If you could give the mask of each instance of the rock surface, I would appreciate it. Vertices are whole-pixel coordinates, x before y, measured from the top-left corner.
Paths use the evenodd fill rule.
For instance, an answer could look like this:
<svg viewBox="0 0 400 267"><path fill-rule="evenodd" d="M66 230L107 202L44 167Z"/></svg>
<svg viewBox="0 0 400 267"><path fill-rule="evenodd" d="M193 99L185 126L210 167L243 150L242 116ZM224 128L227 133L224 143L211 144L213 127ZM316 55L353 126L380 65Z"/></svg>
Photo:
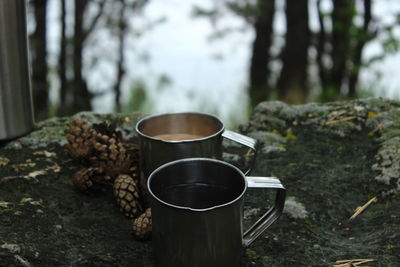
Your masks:
<svg viewBox="0 0 400 267"><path fill-rule="evenodd" d="M243 249L243 266L333 266L337 260L364 259L375 259L366 266L400 266L400 103L381 99L370 99L322 104L288 105L281 102L265 102L258 105L248 123L240 127L240 131L259 140L258 152L252 174L256 176L278 176L288 191L285 211L281 218L249 247ZM63 146L66 142L64 132L71 118L55 118L40 123L30 135L0 145L0 266L152 266L152 254L151 241L141 242L134 240L130 234L131 220L125 218L119 211L111 193L93 196L84 195L74 188L70 177L81 167L68 157ZM250 189L245 199L245 228L266 211L272 195L259 190ZM91 113L80 113L76 115L93 123L105 120L115 121L129 141L136 142L134 127L140 115L99 115ZM244 152L230 142L224 142L227 151L225 159L239 165L246 165ZM375 197L377 201L370 203L361 214L350 220L356 209Z"/></svg>

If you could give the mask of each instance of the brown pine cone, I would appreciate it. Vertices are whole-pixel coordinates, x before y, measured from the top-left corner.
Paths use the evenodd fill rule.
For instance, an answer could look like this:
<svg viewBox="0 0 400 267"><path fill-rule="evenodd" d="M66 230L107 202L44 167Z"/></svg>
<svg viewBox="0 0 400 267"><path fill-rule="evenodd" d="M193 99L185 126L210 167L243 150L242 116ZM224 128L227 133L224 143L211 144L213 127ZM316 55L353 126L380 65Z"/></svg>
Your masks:
<svg viewBox="0 0 400 267"><path fill-rule="evenodd" d="M76 118L71 123L68 130L67 137L68 143L66 146L69 155L73 158L79 160L85 160L90 157L93 149L93 144L92 140L94 135L94 133L87 122L83 120Z"/></svg>
<svg viewBox="0 0 400 267"><path fill-rule="evenodd" d="M138 164L132 164L127 173L127 175L131 176L140 187L139 180L140 182L139 177L139 168Z"/></svg>
<svg viewBox="0 0 400 267"><path fill-rule="evenodd" d="M76 187L82 192L88 193L97 192L104 192L112 185L110 177L106 176L104 170L101 168L86 168L88 169L83 169L75 173L73 177L73 182Z"/></svg>
<svg viewBox="0 0 400 267"><path fill-rule="evenodd" d="M132 232L135 238L139 240L145 240L150 238L151 236L152 229L152 225L151 208L149 208L137 218L133 220L132 228Z"/></svg>
<svg viewBox="0 0 400 267"><path fill-rule="evenodd" d="M90 159L91 164L97 167L101 167L106 171L108 175L114 178L120 174L127 174L132 165L132 161L122 141L115 135L113 133L111 137L105 134L100 133L96 133L96 134L93 140L93 155Z"/></svg>
<svg viewBox="0 0 400 267"><path fill-rule="evenodd" d="M132 163L133 166L139 166L140 162L140 152L139 145L135 143L131 142L123 142L125 149L126 147L127 152L130 156Z"/></svg>
<svg viewBox="0 0 400 267"><path fill-rule="evenodd" d="M93 124L93 129L98 133L102 135L105 135L111 138L113 138L119 141L122 141L122 134L120 131L116 130L116 125L112 123L103 122L98 124Z"/></svg>
<svg viewBox="0 0 400 267"><path fill-rule="evenodd" d="M148 190L147 184L147 180L145 176L143 171L140 172L139 180L138 184L139 184L142 200L142 202L145 207L149 207L150 205L151 198L150 194Z"/></svg>
<svg viewBox="0 0 400 267"><path fill-rule="evenodd" d="M131 218L136 217L139 213L143 211L142 205L140 202L140 195L139 188L136 182L131 176L122 174L117 177L114 182L114 195L122 213L126 216Z"/></svg>

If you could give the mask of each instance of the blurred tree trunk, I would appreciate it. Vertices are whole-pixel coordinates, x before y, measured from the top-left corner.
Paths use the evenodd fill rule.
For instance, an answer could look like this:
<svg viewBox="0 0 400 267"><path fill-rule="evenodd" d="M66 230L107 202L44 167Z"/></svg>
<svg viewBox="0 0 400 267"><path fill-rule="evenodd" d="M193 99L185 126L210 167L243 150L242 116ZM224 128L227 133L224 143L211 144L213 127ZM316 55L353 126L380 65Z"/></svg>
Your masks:
<svg viewBox="0 0 400 267"><path fill-rule="evenodd" d="M285 39L285 45L282 56L282 61L283 65L277 85L279 99L289 103L305 103L308 93L307 80L309 35L308 18L309 20L308 5L308 0L286 0L286 15L287 27Z"/></svg>
<svg viewBox="0 0 400 267"><path fill-rule="evenodd" d="M74 32L73 45L73 70L74 76L73 87L74 95L73 93L74 101L73 107L75 112L86 110L91 110L91 100L92 96L89 92L86 81L82 74L83 51L83 47L85 35L83 20L85 12L88 2L88 0L75 0Z"/></svg>
<svg viewBox="0 0 400 267"><path fill-rule="evenodd" d="M317 6L318 16L319 26L320 28L317 36L316 53L317 51L316 60L318 68L318 73L320 81L321 86L322 88L326 88L328 83L327 79L328 71L324 63L323 59L326 53L327 39L327 35L324 17L323 13L321 9L321 1L323 0L317 0Z"/></svg>
<svg viewBox="0 0 400 267"><path fill-rule="evenodd" d="M270 60L270 50L272 42L273 32L273 24L275 8L275 0L258 0L256 5L258 5L256 18L254 23L255 37L252 47L252 55L250 67L250 87L249 89L251 106L253 107L260 102L266 100L269 96L269 87L268 82L270 74L269 66L268 64Z"/></svg>
<svg viewBox="0 0 400 267"><path fill-rule="evenodd" d="M355 12L354 0L332 0L334 8L332 15L332 60L331 83L333 87L336 91L337 95L340 95L342 86L348 70L347 61L349 57L351 37L350 36L353 23L352 23Z"/></svg>
<svg viewBox="0 0 400 267"><path fill-rule="evenodd" d="M74 75L73 86L73 112L76 112L86 110L91 110L91 101L94 95L90 92L85 78L82 74L83 66L83 56L84 44L88 37L94 30L101 16L102 16L104 7L106 0L97 1L98 5L98 9L97 13L89 24L89 26L85 29L84 22L84 18L87 13L85 13L88 5L91 1L89 0L75 0L74 32L73 45L73 71Z"/></svg>
<svg viewBox="0 0 400 267"><path fill-rule="evenodd" d="M331 16L332 24L331 43L330 41L331 49L330 56L331 62L331 66L328 70L328 74L326 78L326 83L323 89L322 100L327 101L331 101L336 99L341 95L343 87L348 83L349 73L349 60L351 56L351 32L353 28L353 20L355 12L354 0L332 0L333 6L333 10Z"/></svg>
<svg viewBox="0 0 400 267"><path fill-rule="evenodd" d="M121 85L123 78L125 74L124 60L125 44L125 38L127 26L126 24L125 13L126 5L125 0L119 0L120 4L119 16L118 25L118 51L117 70L117 74L116 81L113 88L114 93L115 97L115 110L120 113L121 109L121 105L120 101L121 91Z"/></svg>
<svg viewBox="0 0 400 267"><path fill-rule="evenodd" d="M46 33L47 29L47 22L46 18L47 12L47 0L32 0L31 3L34 9L34 15L36 26L34 31L30 38L30 44L32 60L32 77L33 97L35 114L36 120L41 120L47 118L49 110L49 99L47 75L48 74Z"/></svg>
<svg viewBox="0 0 400 267"><path fill-rule="evenodd" d="M60 20L60 28L61 26L60 33L60 50L58 60L58 72L60 84L60 101L58 109L58 115L65 116L63 115L68 115L68 109L67 97L68 89L66 71L67 73L67 61L66 63L67 55L67 48L66 25L66 20L67 16L66 7L66 0L60 0L61 9Z"/></svg>
<svg viewBox="0 0 400 267"><path fill-rule="evenodd" d="M364 19L362 28L359 30L357 42L354 53L352 70L350 74L349 81L349 87L348 96L351 98L356 98L357 94L356 90L358 82L360 69L362 65L362 54L365 44L370 40L373 35L369 30L369 26L372 18L372 12L371 14L372 6L372 0L364 0Z"/></svg>

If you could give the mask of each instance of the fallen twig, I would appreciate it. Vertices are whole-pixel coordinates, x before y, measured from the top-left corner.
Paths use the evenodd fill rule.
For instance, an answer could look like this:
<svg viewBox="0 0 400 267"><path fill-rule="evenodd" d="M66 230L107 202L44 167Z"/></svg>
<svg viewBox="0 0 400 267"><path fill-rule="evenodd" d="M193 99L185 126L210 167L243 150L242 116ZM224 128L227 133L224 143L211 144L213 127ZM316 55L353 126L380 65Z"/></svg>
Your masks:
<svg viewBox="0 0 400 267"><path fill-rule="evenodd" d="M375 203L378 201L377 197L374 197L367 202L367 203L362 206L360 206L355 209L355 213L348 219L351 220L355 218L367 208L370 204Z"/></svg>
<svg viewBox="0 0 400 267"><path fill-rule="evenodd" d="M4 157L0 157L0 168L1 166L5 166L11 161L9 159Z"/></svg>
<svg viewBox="0 0 400 267"><path fill-rule="evenodd" d="M0 201L0 207L3 208L7 208L11 203L10 202Z"/></svg>
<svg viewBox="0 0 400 267"><path fill-rule="evenodd" d="M4 183L14 179L23 179L32 180L37 182L38 180L36 177L40 175L45 175L47 172L44 170L37 170L39 171L34 171L28 174L29 175L13 176L8 176L1 179L0 178L0 183Z"/></svg>
<svg viewBox="0 0 400 267"><path fill-rule="evenodd" d="M368 262L372 262L377 260L375 259L353 259L349 260L338 260L334 263L339 263L331 266L329 267L352 267L356 266L365 267L369 267L361 264L363 264Z"/></svg>
<svg viewBox="0 0 400 267"><path fill-rule="evenodd" d="M326 125L330 125L346 121L351 120L353 120L357 118L356 116L348 116L350 117L346 117L336 120L327 121L325 124Z"/></svg>

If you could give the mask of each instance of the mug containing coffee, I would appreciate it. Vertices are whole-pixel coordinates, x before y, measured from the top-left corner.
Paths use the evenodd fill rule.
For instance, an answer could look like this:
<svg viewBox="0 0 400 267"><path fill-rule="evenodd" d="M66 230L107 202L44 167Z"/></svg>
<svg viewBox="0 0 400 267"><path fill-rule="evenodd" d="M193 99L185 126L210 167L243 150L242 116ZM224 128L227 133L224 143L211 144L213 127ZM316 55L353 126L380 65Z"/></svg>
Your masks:
<svg viewBox="0 0 400 267"><path fill-rule="evenodd" d="M217 118L211 115L202 113L171 113L165 114L150 116L139 121L136 126L136 130L139 136L140 147L141 151L141 166L146 178L149 177L150 173L163 164L177 159L198 157L209 158L222 159L222 141L223 137L239 143L249 148L255 152L256 140L252 138L230 131L225 129L223 123Z"/></svg>
<svg viewBox="0 0 400 267"><path fill-rule="evenodd" d="M286 191L279 179L263 177L246 177L239 169L228 163L219 160L202 158L188 158L167 163L156 169L149 177L147 185L151 197L152 219L152 236L153 250L156 266L161 267L209 267L240 266L242 247L249 245L281 215L284 205ZM275 203L260 219L243 234L243 199L246 191L249 187L272 189L276 189Z"/></svg>

